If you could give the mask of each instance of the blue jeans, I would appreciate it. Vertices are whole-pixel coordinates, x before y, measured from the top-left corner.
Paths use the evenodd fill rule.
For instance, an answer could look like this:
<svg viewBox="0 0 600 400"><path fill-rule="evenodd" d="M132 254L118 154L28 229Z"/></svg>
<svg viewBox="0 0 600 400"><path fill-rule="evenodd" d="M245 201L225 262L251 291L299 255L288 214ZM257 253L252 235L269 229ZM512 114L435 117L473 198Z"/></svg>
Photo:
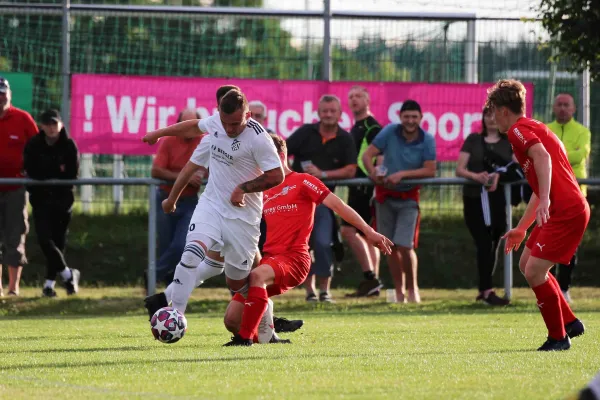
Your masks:
<svg viewBox="0 0 600 400"><path fill-rule="evenodd" d="M161 204L168 196L166 192L159 189L156 194L158 207L157 214L158 254L158 259L156 267L156 278L157 282L163 281L170 284L170 278L180 260L186 241L190 221L198 201L197 195L181 197L177 203L175 212L170 214L165 214L162 209Z"/></svg>
<svg viewBox="0 0 600 400"><path fill-rule="evenodd" d="M333 270L333 253L331 248L334 228L334 216L332 211L326 206L322 204L316 207L314 219L314 225L310 239L311 248L314 253L314 261L311 266L310 275L314 274L319 277L328 277L332 276Z"/></svg>

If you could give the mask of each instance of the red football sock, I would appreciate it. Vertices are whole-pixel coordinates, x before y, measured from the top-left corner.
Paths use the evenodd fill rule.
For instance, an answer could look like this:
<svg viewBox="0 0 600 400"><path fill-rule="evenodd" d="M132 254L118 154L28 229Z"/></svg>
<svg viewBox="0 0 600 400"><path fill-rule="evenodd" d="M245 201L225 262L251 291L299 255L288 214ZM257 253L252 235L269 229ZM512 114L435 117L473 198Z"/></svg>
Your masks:
<svg viewBox="0 0 600 400"><path fill-rule="evenodd" d="M256 335L261 318L266 310L268 301L267 292L264 288L258 287L250 287L245 304L244 311L242 316L241 327L239 334L243 339L252 339Z"/></svg>
<svg viewBox="0 0 600 400"><path fill-rule="evenodd" d="M560 305L561 307L562 317L565 324L568 324L574 321L576 318L569 305L564 297L561 292L560 286L555 277L550 273L548 273L549 279L552 283L556 289L559 295Z"/></svg>
<svg viewBox="0 0 600 400"><path fill-rule="evenodd" d="M235 301L241 303L245 303L246 299L239 293L235 293L235 294L232 299L232 301Z"/></svg>
<svg viewBox="0 0 600 400"><path fill-rule="evenodd" d="M561 295L550 280L548 280L542 284L532 288L537 298L537 304L541 313L548 330L548 334L552 339L561 340L566 336L561 310L560 297Z"/></svg>

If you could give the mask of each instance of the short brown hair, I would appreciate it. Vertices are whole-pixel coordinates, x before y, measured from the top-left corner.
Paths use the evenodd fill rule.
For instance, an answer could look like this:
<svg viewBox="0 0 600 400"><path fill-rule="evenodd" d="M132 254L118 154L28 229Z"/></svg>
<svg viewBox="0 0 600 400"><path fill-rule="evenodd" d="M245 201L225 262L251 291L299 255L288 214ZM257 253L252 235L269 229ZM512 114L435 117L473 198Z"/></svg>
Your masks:
<svg viewBox="0 0 600 400"><path fill-rule="evenodd" d="M495 85L488 89L488 95L485 107L497 108L500 107L507 107L512 112L516 114L525 114L526 104L526 90L524 86L520 81L511 79L503 79L498 81Z"/></svg>
<svg viewBox="0 0 600 400"><path fill-rule="evenodd" d="M241 91L241 90L238 86L232 85L223 85L217 89L216 94L217 106L220 102L220 101L225 94L231 90L234 89Z"/></svg>
<svg viewBox="0 0 600 400"><path fill-rule="evenodd" d="M219 106L219 111L227 114L231 114L241 109L246 111L248 108L248 103L246 97L240 90L236 89L232 89L225 94L221 99Z"/></svg>
<svg viewBox="0 0 600 400"><path fill-rule="evenodd" d="M287 153L287 146L285 140L282 139L279 135L271 133L270 135L272 140L273 140L275 146L278 153Z"/></svg>

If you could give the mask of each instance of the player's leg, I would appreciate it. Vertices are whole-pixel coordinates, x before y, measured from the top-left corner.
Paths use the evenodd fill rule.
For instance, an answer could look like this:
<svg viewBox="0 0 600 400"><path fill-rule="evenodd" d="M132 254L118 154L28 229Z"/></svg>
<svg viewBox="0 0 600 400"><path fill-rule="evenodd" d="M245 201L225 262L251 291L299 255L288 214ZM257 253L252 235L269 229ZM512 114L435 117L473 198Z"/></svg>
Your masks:
<svg viewBox="0 0 600 400"><path fill-rule="evenodd" d="M558 264L556 267L556 279L560 286L561 291L563 295L568 302L571 302L571 299L569 291L572 281L572 275L573 271L576 266L577 262L577 251L571 259L569 264Z"/></svg>
<svg viewBox="0 0 600 400"><path fill-rule="evenodd" d="M240 293L236 293L232 298L226 310L224 318L224 324L226 329L233 334L237 334L239 331L241 326L242 316L244 309L245 299Z"/></svg>
<svg viewBox="0 0 600 400"><path fill-rule="evenodd" d="M275 273L272 267L266 264L263 264L250 272L248 281L249 288L244 307L239 335L244 339L253 339L257 332L260 321L267 307L268 301L268 296L266 287L274 282Z"/></svg>

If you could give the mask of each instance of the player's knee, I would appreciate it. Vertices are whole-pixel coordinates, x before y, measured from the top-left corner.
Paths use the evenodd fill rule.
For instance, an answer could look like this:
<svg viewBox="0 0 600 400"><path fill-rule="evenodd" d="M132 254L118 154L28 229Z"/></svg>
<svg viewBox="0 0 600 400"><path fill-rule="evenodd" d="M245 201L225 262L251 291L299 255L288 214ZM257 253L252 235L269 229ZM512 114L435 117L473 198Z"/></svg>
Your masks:
<svg viewBox="0 0 600 400"><path fill-rule="evenodd" d="M252 270L249 276L249 285L255 287L264 287L268 278L268 276L267 271L263 268L259 267L259 268Z"/></svg>
<svg viewBox="0 0 600 400"><path fill-rule="evenodd" d="M226 279L228 287L234 292L237 293L242 293L243 295L243 292L247 291L248 287L248 279L238 280L234 280L227 277Z"/></svg>
<svg viewBox="0 0 600 400"><path fill-rule="evenodd" d="M539 280L539 272L531 265L526 265L524 269L524 273L523 274L527 282L531 284Z"/></svg>
<svg viewBox="0 0 600 400"><path fill-rule="evenodd" d="M205 251L203 247L198 243L193 241L187 244L184 248L181 259L180 263L183 267L193 269L198 267L205 257Z"/></svg>

